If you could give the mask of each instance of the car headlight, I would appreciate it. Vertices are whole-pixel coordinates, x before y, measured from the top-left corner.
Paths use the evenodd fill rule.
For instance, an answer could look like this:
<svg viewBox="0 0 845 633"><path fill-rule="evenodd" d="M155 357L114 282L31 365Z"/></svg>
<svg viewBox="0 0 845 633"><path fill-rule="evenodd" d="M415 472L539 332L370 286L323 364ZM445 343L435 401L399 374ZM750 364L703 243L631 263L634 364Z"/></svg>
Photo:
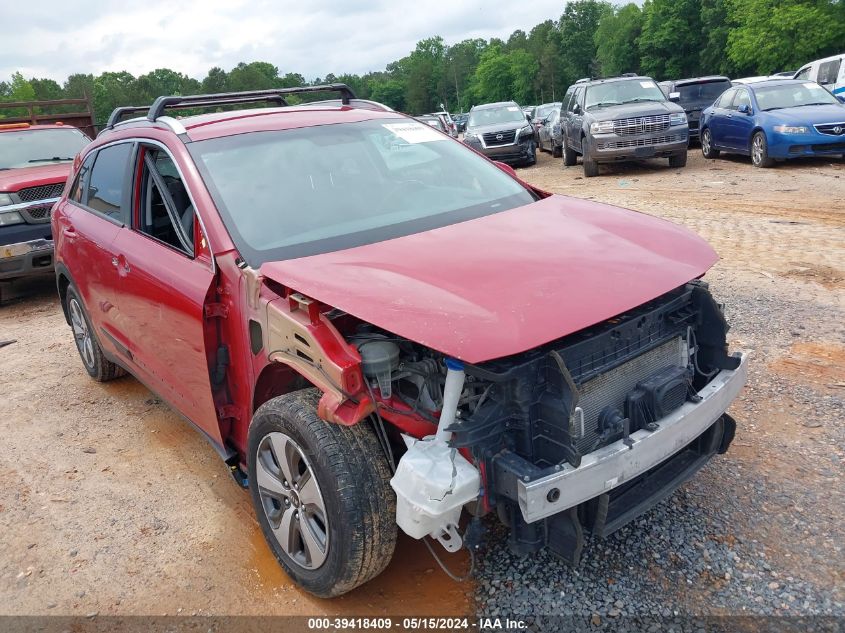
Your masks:
<svg viewBox="0 0 845 633"><path fill-rule="evenodd" d="M9 211L5 212L0 212L0 226L5 226L19 224L24 223L24 219L18 211Z"/></svg>
<svg viewBox="0 0 845 633"><path fill-rule="evenodd" d="M478 142L479 138L477 134L470 132L466 132L465 130L464 137L464 141Z"/></svg>
<svg viewBox="0 0 845 633"><path fill-rule="evenodd" d="M4 193L0 193L0 207L9 205L13 204L12 198L11 198L10 194Z"/></svg>
<svg viewBox="0 0 845 633"><path fill-rule="evenodd" d="M596 134L611 133L614 131L614 125L612 120L607 121L602 121L591 123L590 130L592 134Z"/></svg>
<svg viewBox="0 0 845 633"><path fill-rule="evenodd" d="M804 134L808 132L808 128L803 126L776 125L773 129L776 132L784 134Z"/></svg>
<svg viewBox="0 0 845 633"><path fill-rule="evenodd" d="M517 135L518 137L530 135L533 135L534 131L532 126L530 124L522 128L517 131Z"/></svg>
<svg viewBox="0 0 845 633"><path fill-rule="evenodd" d="M687 124L688 121L686 113L682 112L680 113L674 113L670 115L670 125L678 125Z"/></svg>

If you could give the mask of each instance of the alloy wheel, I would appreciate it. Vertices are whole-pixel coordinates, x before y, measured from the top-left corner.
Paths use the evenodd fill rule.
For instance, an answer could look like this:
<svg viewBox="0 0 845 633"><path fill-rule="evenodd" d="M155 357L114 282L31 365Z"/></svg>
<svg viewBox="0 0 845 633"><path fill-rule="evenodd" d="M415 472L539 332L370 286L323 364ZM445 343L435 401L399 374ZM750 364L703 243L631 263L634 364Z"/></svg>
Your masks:
<svg viewBox="0 0 845 633"><path fill-rule="evenodd" d="M80 354L86 366L93 369L95 366L95 360L93 343L87 322L83 314L81 306L75 297L69 301L69 309L71 320L71 324L76 344Z"/></svg>
<svg viewBox="0 0 845 633"><path fill-rule="evenodd" d="M709 130L705 130L701 136L701 142L702 152L706 158L710 154L711 144L711 139Z"/></svg>
<svg viewBox="0 0 845 633"><path fill-rule="evenodd" d="M752 161L757 165L761 164L763 160L764 151L763 142L763 137L759 134L753 139L752 148Z"/></svg>
<svg viewBox="0 0 845 633"><path fill-rule="evenodd" d="M271 432L260 441L256 457L256 482L264 511L276 540L290 559L301 567L310 570L319 568L326 560L329 543L329 535L325 502L312 467L302 450L291 437L281 432Z"/></svg>

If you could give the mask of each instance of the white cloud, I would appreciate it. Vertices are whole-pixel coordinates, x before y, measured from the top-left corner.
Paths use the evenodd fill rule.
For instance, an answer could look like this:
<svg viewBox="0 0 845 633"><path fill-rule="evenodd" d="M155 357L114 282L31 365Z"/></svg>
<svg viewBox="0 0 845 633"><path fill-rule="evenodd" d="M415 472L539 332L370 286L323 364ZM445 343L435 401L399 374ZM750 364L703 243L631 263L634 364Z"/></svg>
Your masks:
<svg viewBox="0 0 845 633"><path fill-rule="evenodd" d="M3 3L3 36L0 40L0 80L19 70L27 77L49 77L61 82L70 74L126 70L137 76L163 66L201 79L213 65L229 69L241 61L268 61L279 67L281 73L298 72L309 78L348 72L359 73L380 69L410 52L418 40L440 34L449 44L468 38L507 37L514 29L530 30L537 22L559 18L566 3L560 0L536 0L528 5L506 0L473 0L457 2L425 0L314 0L274 2L270 0L163 0L99 2L92 0L43 0L35 14L23 3Z"/></svg>

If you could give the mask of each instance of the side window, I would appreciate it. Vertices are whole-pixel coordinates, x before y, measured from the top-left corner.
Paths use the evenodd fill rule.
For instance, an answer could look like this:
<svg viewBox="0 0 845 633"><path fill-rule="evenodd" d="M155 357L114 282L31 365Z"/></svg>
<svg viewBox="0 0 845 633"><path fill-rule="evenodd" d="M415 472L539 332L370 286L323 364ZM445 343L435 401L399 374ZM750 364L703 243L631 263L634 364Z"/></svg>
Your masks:
<svg viewBox="0 0 845 633"><path fill-rule="evenodd" d="M822 85L827 85L836 83L836 80L838 75L841 62L841 58L839 59L835 59L824 63L819 66L818 79L818 83Z"/></svg>
<svg viewBox="0 0 845 633"><path fill-rule="evenodd" d="M88 155L81 166L70 192L69 199L74 202L81 204L85 204L85 196L84 198L86 181L91 170L96 152L93 152Z"/></svg>
<svg viewBox="0 0 845 633"><path fill-rule="evenodd" d="M805 80L809 79L812 66L807 66L799 71L795 76L795 79Z"/></svg>
<svg viewBox="0 0 845 633"><path fill-rule="evenodd" d="M570 105L572 100L572 96L573 90L568 90L564 97L561 108L562 113L568 112L570 109Z"/></svg>
<svg viewBox="0 0 845 633"><path fill-rule="evenodd" d="M574 111L575 105L580 104L581 98L583 94L584 90L583 86L580 86L575 89L575 91L570 109Z"/></svg>
<svg viewBox="0 0 845 633"><path fill-rule="evenodd" d="M723 109L728 109L733 99L737 92L737 89L732 89L725 92L718 100L714 106Z"/></svg>
<svg viewBox="0 0 845 633"><path fill-rule="evenodd" d="M86 206L122 223L126 223L128 219L128 211L123 203L125 190L124 185L128 183L128 171L130 155L132 150L132 143L123 143L107 147L98 151L87 185Z"/></svg>
<svg viewBox="0 0 845 633"><path fill-rule="evenodd" d="M145 146L142 152L140 175L140 197L138 201L139 217L138 231L190 256L194 255L194 230L195 214L193 206L174 162L166 152L158 148Z"/></svg>
<svg viewBox="0 0 845 633"><path fill-rule="evenodd" d="M748 91L744 89L737 90L736 96L730 109L736 110L743 105L751 106L751 100Z"/></svg>

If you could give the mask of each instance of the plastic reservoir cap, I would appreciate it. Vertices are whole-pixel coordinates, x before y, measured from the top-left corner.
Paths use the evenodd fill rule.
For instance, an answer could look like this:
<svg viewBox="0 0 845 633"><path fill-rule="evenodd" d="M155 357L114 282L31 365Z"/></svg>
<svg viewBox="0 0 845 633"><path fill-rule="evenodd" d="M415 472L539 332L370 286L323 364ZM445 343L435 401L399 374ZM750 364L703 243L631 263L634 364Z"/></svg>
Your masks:
<svg viewBox="0 0 845 633"><path fill-rule="evenodd" d="M465 365L460 361L456 359L446 357L445 362L447 369L457 371L463 371Z"/></svg>
<svg viewBox="0 0 845 633"><path fill-rule="evenodd" d="M362 340L355 341L362 358L362 371L367 378L375 378L383 398L390 398L392 394L392 371L398 366L400 351L398 345L390 341L377 339Z"/></svg>

